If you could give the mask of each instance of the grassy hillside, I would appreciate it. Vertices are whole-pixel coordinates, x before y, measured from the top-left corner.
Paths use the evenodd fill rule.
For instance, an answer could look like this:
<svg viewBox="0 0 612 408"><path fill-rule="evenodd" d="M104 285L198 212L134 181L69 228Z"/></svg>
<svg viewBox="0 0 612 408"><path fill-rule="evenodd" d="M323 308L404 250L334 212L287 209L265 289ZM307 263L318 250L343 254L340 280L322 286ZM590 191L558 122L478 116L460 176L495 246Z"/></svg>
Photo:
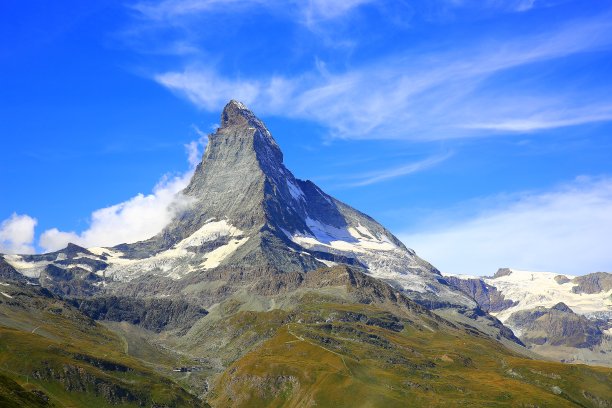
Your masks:
<svg viewBox="0 0 612 408"><path fill-rule="evenodd" d="M47 292L24 285L12 284L1 289L5 293L0 300L0 406L124 407L137 406L175 407L189 407L204 406L202 402L172 381L159 374L138 360L124 353L124 344L115 334L96 322L86 317L58 298L52 296Z"/></svg>
<svg viewBox="0 0 612 408"><path fill-rule="evenodd" d="M210 402L217 407L289 407L326 406L391 407L421 406L544 407L608 406L612 400L612 370L531 360L512 354L488 338L467 335L460 329L442 329L434 320L421 326L402 319L397 322L385 311L373 305L319 304L307 306L307 310L296 315L293 323L285 324L270 338L233 363L219 378ZM266 311L258 319L265 320Z"/></svg>
<svg viewBox="0 0 612 408"><path fill-rule="evenodd" d="M612 400L612 369L538 361L526 357L529 353L518 353L503 346L492 333L486 334L457 322L452 323L407 300L379 281L353 274L342 267L318 272L317 282L328 281L330 285L306 285L298 290L275 296L257 296L246 291L238 293L214 308L186 334L173 342L173 347L195 356L218 361L221 370L210 370L211 390L207 397L210 404L216 407L305 407L309 406L326 407L345 406L356 407L431 406L606 407Z"/></svg>
<svg viewBox="0 0 612 408"><path fill-rule="evenodd" d="M0 298L0 406L117 407L193 407L210 405L216 407L424 407L449 406L484 407L612 407L612 369L532 360L517 347L512 351L497 341L494 333L481 332L458 321L448 321L407 299L382 282L343 267L314 271L298 289L271 296L257 295L244 288L214 307L186 332L182 330L155 332L124 322L95 322L67 303L43 290L16 284L2 287ZM185 372L173 373L172 367L185 366ZM203 396L206 402L193 396Z"/></svg>

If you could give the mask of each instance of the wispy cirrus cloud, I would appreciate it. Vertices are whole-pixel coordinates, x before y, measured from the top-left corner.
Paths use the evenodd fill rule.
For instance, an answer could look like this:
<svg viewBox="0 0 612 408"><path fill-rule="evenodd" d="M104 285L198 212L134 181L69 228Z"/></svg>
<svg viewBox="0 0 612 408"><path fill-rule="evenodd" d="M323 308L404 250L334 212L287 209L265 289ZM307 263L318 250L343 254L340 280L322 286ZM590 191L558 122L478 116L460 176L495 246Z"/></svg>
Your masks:
<svg viewBox="0 0 612 408"><path fill-rule="evenodd" d="M612 121L612 105L602 105L594 103L595 104L574 108L546 109L539 112L532 112L519 118L503 118L498 122L484 122L468 123L462 126L469 129L498 131L503 132L515 132L522 133L554 128L574 126L592 123Z"/></svg>
<svg viewBox="0 0 612 408"><path fill-rule="evenodd" d="M313 26L319 23L341 17L361 6L372 3L379 3L381 0L291 0L287 1L273 0L165 0L160 2L146 1L137 3L132 7L141 13L143 17L159 21L164 20L166 21L184 17L192 17L197 14L226 12L238 13L250 11L254 9L264 9L271 12L287 15L299 22L309 26Z"/></svg>
<svg viewBox="0 0 612 408"><path fill-rule="evenodd" d="M344 184L348 187L357 187L366 186L382 182L416 173L430 168L441 163L451 157L453 154L449 152L444 154L434 156L418 161L393 167L375 171L359 174L353 174L345 178L355 180Z"/></svg>
<svg viewBox="0 0 612 408"><path fill-rule="evenodd" d="M491 86L488 82L495 75L535 64L584 53L609 49L612 44L612 20L606 17L576 20L546 32L505 40L490 41L480 44L465 45L460 49L435 53L390 55L341 72L331 72L319 64L317 68L297 75L247 76L234 77L230 74L221 74L214 66L190 65L182 70L155 75L156 81L206 110L217 110L230 98L239 98L261 113L313 120L329 128L333 138L433 140L478 136L507 132L527 132L610 120L611 99L604 95L601 100L587 101L591 96L574 91L565 95L556 95L551 90L539 90L536 83L513 89L513 98L501 98L494 92L487 92Z"/></svg>

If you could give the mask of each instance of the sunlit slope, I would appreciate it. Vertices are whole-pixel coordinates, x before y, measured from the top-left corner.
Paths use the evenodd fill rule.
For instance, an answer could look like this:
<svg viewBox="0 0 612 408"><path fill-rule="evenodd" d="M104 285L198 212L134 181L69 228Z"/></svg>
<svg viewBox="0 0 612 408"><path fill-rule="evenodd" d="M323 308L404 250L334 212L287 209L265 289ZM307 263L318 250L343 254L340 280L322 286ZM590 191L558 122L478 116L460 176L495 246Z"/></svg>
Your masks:
<svg viewBox="0 0 612 408"><path fill-rule="evenodd" d="M259 296L245 291L236 294L214 308L175 343L175 347L194 356L216 359L224 366L213 379L207 399L212 406L274 407L329 406L371 407L412 406L480 406L599 407L612 400L612 369L569 365L528 359L517 346L513 352L501 343L493 332L487 334L472 327L446 320L404 297L383 282L343 267L316 270L300 289L273 296Z"/></svg>
<svg viewBox="0 0 612 408"><path fill-rule="evenodd" d="M293 322L282 325L272 337L232 364L219 379L210 403L220 407L262 407L353 406L357 407L456 406L533 406L546 407L603 406L612 400L612 370L531 360L513 354L488 338L466 334L462 329L454 329L426 320L416 325L372 305L322 304L303 304L304 311L293 317ZM259 320L265 320L266 312L262 312Z"/></svg>
<svg viewBox="0 0 612 408"><path fill-rule="evenodd" d="M3 287L0 308L0 406L128 407L135 406L179 407L194 407L205 405L170 380L161 376L139 361L125 354L123 342L115 335L99 324L83 315L60 299L45 291L14 283Z"/></svg>

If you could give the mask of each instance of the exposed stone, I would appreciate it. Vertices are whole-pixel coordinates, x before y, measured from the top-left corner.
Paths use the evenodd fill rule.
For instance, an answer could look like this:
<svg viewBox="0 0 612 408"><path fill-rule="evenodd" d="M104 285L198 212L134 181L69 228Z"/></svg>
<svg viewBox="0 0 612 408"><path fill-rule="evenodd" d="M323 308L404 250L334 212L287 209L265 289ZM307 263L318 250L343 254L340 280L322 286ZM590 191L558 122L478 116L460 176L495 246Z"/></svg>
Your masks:
<svg viewBox="0 0 612 408"><path fill-rule="evenodd" d="M591 294L605 292L612 290L612 274L605 272L598 272L576 277L571 282L578 285L572 288L573 293L580 293Z"/></svg>
<svg viewBox="0 0 612 408"><path fill-rule="evenodd" d="M582 348L589 348L601 343L603 334L597 323L573 312L565 303L559 303L551 308L539 307L532 309L514 312L505 323L520 332L520 338L524 343L534 345L541 345L564 346Z"/></svg>

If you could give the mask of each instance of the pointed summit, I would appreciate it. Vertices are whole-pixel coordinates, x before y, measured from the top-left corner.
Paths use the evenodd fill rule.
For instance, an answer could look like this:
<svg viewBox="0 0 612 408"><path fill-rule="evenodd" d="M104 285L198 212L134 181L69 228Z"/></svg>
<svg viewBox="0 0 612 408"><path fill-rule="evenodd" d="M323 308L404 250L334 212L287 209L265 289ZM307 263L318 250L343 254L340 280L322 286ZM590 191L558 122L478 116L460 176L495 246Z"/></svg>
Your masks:
<svg viewBox="0 0 612 408"><path fill-rule="evenodd" d="M282 152L271 134L262 121L255 116L244 104L236 100L232 100L225 106L220 119L221 125L215 134L209 135L209 145L212 150L216 150L225 155L234 156L238 157L255 153L259 162L262 163L266 162L273 167L277 167L282 164L283 158ZM206 153L203 160L207 160Z"/></svg>
<svg viewBox="0 0 612 408"><path fill-rule="evenodd" d="M241 102L234 100L230 100L224 108L220 118L221 127L223 128L231 126L236 126L247 125L251 121L256 120L258 121L254 114Z"/></svg>
<svg viewBox="0 0 612 408"><path fill-rule="evenodd" d="M371 275L385 280L398 289L410 293L412 298L431 304L447 304L476 305L473 301L448 286L435 268L408 249L390 232L370 217L331 197L310 181L298 180L284 164L281 150L264 124L242 103L232 100L225 107L221 115L221 126L211 135L204 155L183 195L191 206L177 215L157 236L145 241L117 246L110 252L119 251L123 259L117 260L110 254L106 274L119 282L139 281L138 291L155 292L160 280L181 281L175 285L198 285L199 291L212 299L249 286L261 293L276 293L304 278L304 273L326 266L341 264L351 265Z"/></svg>

